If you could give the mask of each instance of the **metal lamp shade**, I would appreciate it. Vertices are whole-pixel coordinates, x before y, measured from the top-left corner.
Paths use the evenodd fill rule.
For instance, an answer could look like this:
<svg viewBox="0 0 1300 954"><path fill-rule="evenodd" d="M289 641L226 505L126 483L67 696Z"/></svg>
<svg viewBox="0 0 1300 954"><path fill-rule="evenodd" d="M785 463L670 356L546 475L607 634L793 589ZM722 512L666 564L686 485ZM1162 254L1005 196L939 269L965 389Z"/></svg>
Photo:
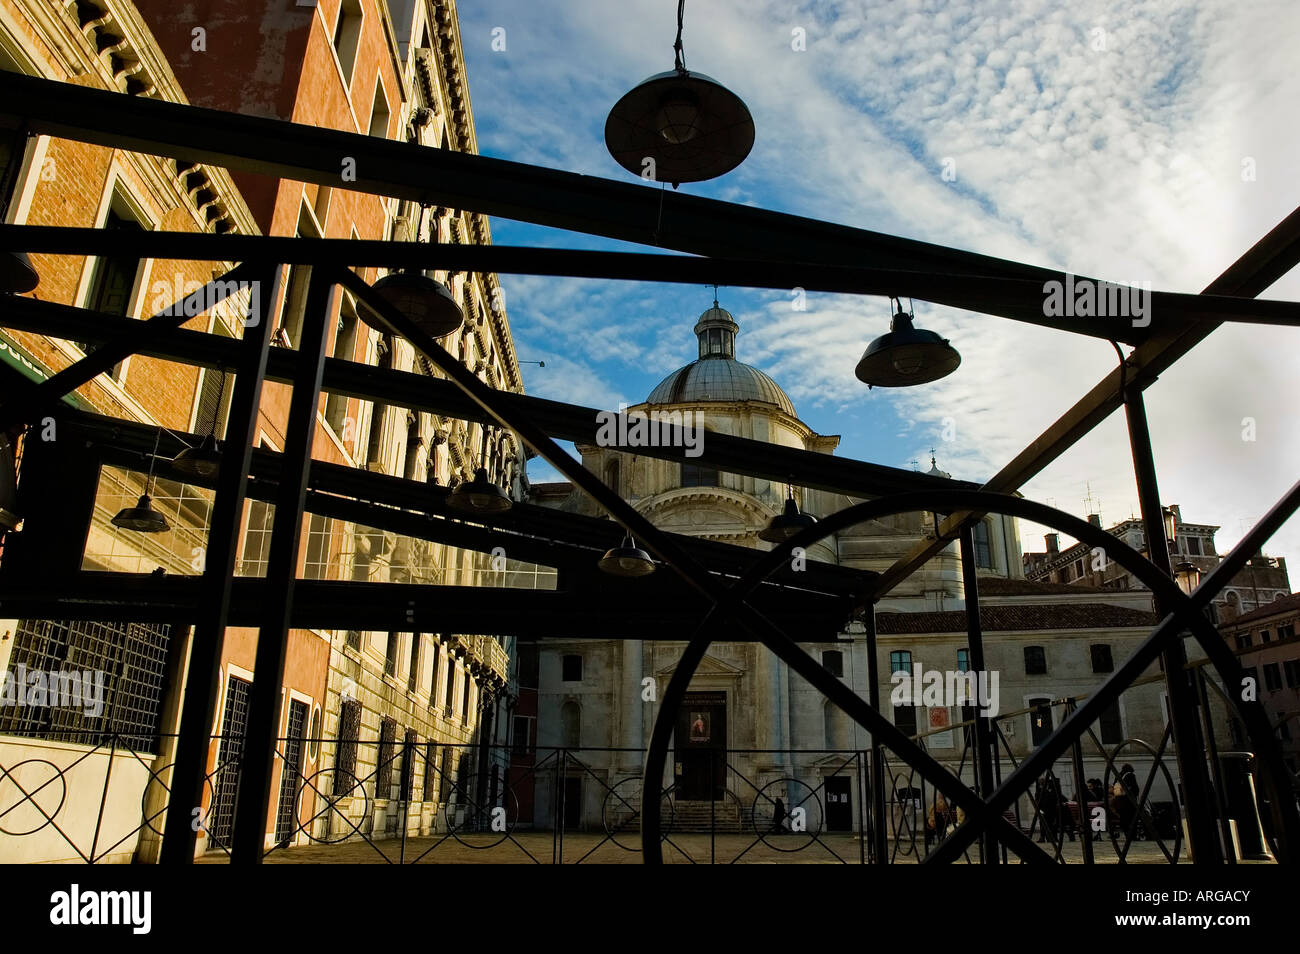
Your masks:
<svg viewBox="0 0 1300 954"><path fill-rule="evenodd" d="M793 498L787 498L784 511L773 518L767 527L758 534L759 538L765 541L779 544L791 538L816 523L816 518L800 511Z"/></svg>
<svg viewBox="0 0 1300 954"><path fill-rule="evenodd" d="M855 369L856 378L872 387L903 387L931 382L942 378L956 370L961 361L959 353L937 333L913 327L911 317L900 312L894 316L890 331L871 342Z"/></svg>
<svg viewBox="0 0 1300 954"><path fill-rule="evenodd" d="M215 477L220 471L221 455L215 436L209 433L198 446L184 449L172 462L173 469L186 476L209 478Z"/></svg>
<svg viewBox="0 0 1300 954"><path fill-rule="evenodd" d="M418 272L395 272L380 279L372 286L374 291L411 320L420 330L434 338L440 338L458 331L463 323L463 312L450 290L443 284Z"/></svg>
<svg viewBox="0 0 1300 954"><path fill-rule="evenodd" d="M17 294L29 292L39 285L39 275L32 265L29 256L24 251L0 253L0 290Z"/></svg>
<svg viewBox="0 0 1300 954"><path fill-rule="evenodd" d="M626 535L621 545L607 551L598 562L599 568L607 574L624 577L639 577L651 574L655 571L655 564L648 552L637 546L631 535Z"/></svg>
<svg viewBox="0 0 1300 954"><path fill-rule="evenodd" d="M112 518L111 523L118 527L139 532L154 533L168 531L170 527L164 515L153 508L150 496L146 494L141 496L134 507L125 508Z"/></svg>
<svg viewBox="0 0 1300 954"><path fill-rule="evenodd" d="M470 513L498 513L510 510L514 504L505 492L488 478L486 469L480 468L471 482L459 484L448 497L448 505L457 510Z"/></svg>
<svg viewBox="0 0 1300 954"><path fill-rule="evenodd" d="M753 147L755 132L752 116L742 100L715 80L702 74L675 70L651 76L622 97L611 110L605 126L605 141L613 158L624 168L640 177L652 173L654 180L676 184L708 180L729 172L745 159ZM652 169L645 161L654 160Z"/></svg>

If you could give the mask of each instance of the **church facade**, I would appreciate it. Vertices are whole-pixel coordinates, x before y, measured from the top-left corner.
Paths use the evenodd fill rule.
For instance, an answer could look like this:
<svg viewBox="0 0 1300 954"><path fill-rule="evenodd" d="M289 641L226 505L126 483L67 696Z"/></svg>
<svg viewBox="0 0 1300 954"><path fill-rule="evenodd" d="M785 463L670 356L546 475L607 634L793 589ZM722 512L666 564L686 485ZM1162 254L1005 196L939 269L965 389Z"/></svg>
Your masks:
<svg viewBox="0 0 1300 954"><path fill-rule="evenodd" d="M686 703L675 716L674 750L664 781L672 806L665 814L685 830L704 804L714 823L744 825L767 816L776 799L808 806L810 827L856 831L860 826L868 733L759 643L714 643L692 679ZM610 829L639 787L645 749L659 711L658 699L684 650L684 641L547 640L538 647L536 745L535 819L564 817L566 826ZM1150 632L1149 603L1132 595L1025 582L1017 521L991 514L975 526L975 543L988 669L997 676L1000 721L1008 754L1018 759L1065 716L1055 700L1087 693L1111 664ZM877 604L879 691L885 713L941 761L971 777L961 706L920 704L921 694L891 703L903 675L969 670L961 561L954 543ZM820 519L861 501L857 498L580 444L582 462L660 529L761 549L772 547L758 536L791 496L801 510ZM736 359L737 321L715 301L697 320L698 358L665 378L629 415L681 415L711 431L832 455L840 438L817 433L800 419L791 399L769 375ZM935 532L931 513L912 513L865 523L834 534L807 551L807 559L880 572ZM831 643L803 643L804 649L863 698L869 697L865 627L853 619ZM1103 726L1107 742L1162 732L1160 686L1132 690ZM590 500L566 484L539 484L532 487L533 502L596 515ZM892 787L919 785L900 761L882 774ZM1086 752L1087 775L1105 775L1105 759L1097 752Z"/></svg>

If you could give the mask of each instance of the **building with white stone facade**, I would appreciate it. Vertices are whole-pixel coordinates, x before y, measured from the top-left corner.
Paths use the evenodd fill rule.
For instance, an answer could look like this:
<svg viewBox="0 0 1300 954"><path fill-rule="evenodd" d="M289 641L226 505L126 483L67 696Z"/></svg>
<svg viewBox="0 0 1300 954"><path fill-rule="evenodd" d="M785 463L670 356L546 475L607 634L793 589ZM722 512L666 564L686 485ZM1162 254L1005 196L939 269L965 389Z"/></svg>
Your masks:
<svg viewBox="0 0 1300 954"><path fill-rule="evenodd" d="M841 831L860 827L860 753L870 748L869 734L758 643L715 642L693 677L681 712L667 778L677 825L687 828L713 798L704 816L728 824L767 812L773 797L798 802L815 789L817 823ZM976 526L975 539L988 666L998 672L1004 743L1017 760L1066 710L1050 702L1087 693L1151 630L1148 596L1024 581L1016 520L991 514ZM683 641L547 640L540 644L536 739L539 763L548 748L564 749L564 785L540 770L535 787L537 824L560 814L552 799L563 797L565 824L596 829L612 819L621 797L639 788L643 757L658 711L657 699L647 699L647 678L662 693L685 647ZM759 535L792 493L801 510L822 518L860 501L846 496L591 446L578 446L583 462L661 529L767 550ZM891 671L918 664L937 671L967 669L965 599L957 546L942 551L876 606L881 705L907 733L922 736L931 754L954 767L963 759L964 729L929 734L930 726L960 723L960 707L889 707ZM832 455L840 438L816 433L800 419L790 398L769 375L735 359L736 322L716 301L695 323L699 358L665 378L629 415L677 412L701 415L708 430ZM880 572L934 532L932 514L903 514L839 531L808 550L807 559ZM1137 735L1160 741L1163 686L1153 683L1131 690L1103 726L1107 744ZM868 663L863 624L855 619L832 642L803 644L805 649L866 699ZM564 483L534 486L533 502L589 513L591 503ZM1105 776L1105 759L1085 750L1086 777ZM1059 764L1064 791L1075 790L1066 763ZM899 785L906 785L907 768L898 763Z"/></svg>

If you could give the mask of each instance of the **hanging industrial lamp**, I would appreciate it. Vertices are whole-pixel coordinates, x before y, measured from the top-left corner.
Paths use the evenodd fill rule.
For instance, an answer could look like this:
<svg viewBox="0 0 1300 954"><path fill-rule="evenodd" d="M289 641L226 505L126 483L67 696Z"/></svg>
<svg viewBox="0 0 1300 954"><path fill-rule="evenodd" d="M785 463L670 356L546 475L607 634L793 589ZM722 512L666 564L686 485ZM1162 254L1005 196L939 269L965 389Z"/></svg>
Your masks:
<svg viewBox="0 0 1300 954"><path fill-rule="evenodd" d="M914 314L902 310L901 299L890 299L899 303L893 318L890 331L871 342L855 369L855 376L870 387L903 387L931 382L946 376L956 370L961 361L960 354L940 334L913 327Z"/></svg>
<svg viewBox="0 0 1300 954"><path fill-rule="evenodd" d="M477 514L500 513L510 510L514 503L503 489L489 478L486 467L487 432L484 428L480 466L472 480L458 484L452 491L447 499L448 506L461 512Z"/></svg>
<svg viewBox="0 0 1300 954"><path fill-rule="evenodd" d="M39 276L26 252L18 251L0 253L0 291L21 294L31 291L39 285Z"/></svg>
<svg viewBox="0 0 1300 954"><path fill-rule="evenodd" d="M759 538L768 542L779 544L791 538L816 523L816 518L809 514L802 512L797 505L791 492L785 503L783 512L772 518L767 527L758 534Z"/></svg>
<svg viewBox="0 0 1300 954"><path fill-rule="evenodd" d="M203 438L198 446L184 448L172 461L172 469L187 477L212 478L219 473L221 461L221 450L215 434L217 423L216 413L214 413L208 435ZM226 371L224 365L221 370L220 386L217 398L218 411L225 393Z"/></svg>
<svg viewBox="0 0 1300 954"><path fill-rule="evenodd" d="M156 436L154 452L150 459L150 466L146 483L145 493L141 495L136 505L122 509L111 519L111 523L119 528L148 533L165 532L171 528L164 515L153 507L149 492L152 487L153 473L161 430Z"/></svg>
<svg viewBox="0 0 1300 954"><path fill-rule="evenodd" d="M743 162L753 147L755 135L753 118L741 98L711 77L686 71L682 37L685 0L679 0L674 70L653 75L624 95L610 111L605 128L606 146L619 165L642 178L672 183L703 181L725 174Z"/></svg>
<svg viewBox="0 0 1300 954"><path fill-rule="evenodd" d="M385 276L374 283L372 289L391 305L406 316L423 332L434 338L444 337L460 329L464 319L462 310L451 291L443 284L418 271L398 271Z"/></svg>
<svg viewBox="0 0 1300 954"><path fill-rule="evenodd" d="M620 545L607 551L598 562L599 569L610 575L631 578L644 576L655 572L655 564L648 552L637 546L631 534L627 534Z"/></svg>

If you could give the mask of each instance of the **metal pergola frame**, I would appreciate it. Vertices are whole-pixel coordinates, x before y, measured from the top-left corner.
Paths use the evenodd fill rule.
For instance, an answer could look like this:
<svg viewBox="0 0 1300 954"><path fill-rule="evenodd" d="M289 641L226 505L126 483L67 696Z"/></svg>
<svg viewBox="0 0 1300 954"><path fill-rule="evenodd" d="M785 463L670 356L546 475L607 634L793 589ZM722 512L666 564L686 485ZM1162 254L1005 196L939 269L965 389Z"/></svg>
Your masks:
<svg viewBox="0 0 1300 954"><path fill-rule="evenodd" d="M162 860L187 864L195 851L190 807L201 802L222 635L228 625L256 625L259 631L244 773L236 812L233 861L260 862L272 773L276 706L290 627L310 624L309 602L338 607L358 585L298 581L295 566L304 512L332 513L471 549L532 534L563 543L552 556L581 588L582 546L614 537L577 518L521 508L517 524L450 520L433 486L420 503L409 480L349 473L310 459L317 401L323 390L504 426L559 470L677 575L675 595L700 621L670 682L651 740L643 791L658 791L676 706L711 639L758 639L871 733L874 754L887 745L967 813L967 822L925 859L950 862L979 837L988 863L1001 843L1029 862L1051 858L1000 814L1157 657L1164 665L1195 859L1222 861L1183 640L1189 629L1226 685L1240 684L1241 670L1201 612L1232 575L1300 505L1300 483L1293 487L1189 597L1171 583L1142 391L1224 320L1300 325L1296 304L1250 301L1300 260L1300 209L1290 215L1199 296L1156 293L1149 327L1043 317L1042 282L1065 278L1060 272L798 217L499 160L4 74L2 107L31 132L336 187L343 156L357 163L352 189L660 246L692 257L232 236L113 235L82 229L0 227L0 249L69 254L119 254L241 263L220 279L262 282L261 313L239 341L179 330L185 313L133 322L27 299L4 298L0 325L103 343L93 354L5 401L0 422L13 427L56 413L91 436L92 449L28 450L21 489L35 504L32 522L74 533L30 543L46 579L44 593L8 564L0 571L0 600L35 612L98 618L156 614L195 623ZM723 545L703 546L657 529L554 442L592 439L595 411L490 389L346 268L366 264L666 281L701 281L914 297L1135 346L1123 363L983 487L714 434L698 461L725 470L878 499L848 508L756 560ZM976 790L943 768L880 714L873 604L954 539L963 554L972 663L983 665L970 524L986 511L1028 517L1094 544L1150 586L1163 619L1141 647L995 790L988 772L988 726L977 722ZM91 579L67 545L86 513L63 513L67 500L94 488L95 460L140 461L154 428L58 408L58 400L134 352L235 370L225 464L217 480L203 575L188 580ZM1122 404L1126 410L1151 561L1069 514L1009 496ZM946 514L937 534L879 576L823 566L801 579L771 575L791 550L861 520L912 509ZM364 367L325 357L327 306L340 286L367 305L371 324L409 340L448 380ZM812 611L826 621L864 607L871 672L866 702L828 673L787 634L789 618ZM1280 859L1294 860L1300 825L1294 801L1281 795L1282 754L1258 702L1237 702L1270 788ZM393 609L419 606L428 620L473 618L472 595L447 588L373 584L375 597L353 619L392 629ZM265 582L234 580L239 518L246 496L277 504ZM295 353L271 348L271 317L284 264L312 263L301 344ZM293 384L284 451L272 459L252 449L263 381ZM647 862L661 862L658 798L643 799L643 852ZM493 590L518 618L553 596ZM618 634L614 601L586 623L591 635ZM627 453L679 456L672 448L621 447Z"/></svg>

